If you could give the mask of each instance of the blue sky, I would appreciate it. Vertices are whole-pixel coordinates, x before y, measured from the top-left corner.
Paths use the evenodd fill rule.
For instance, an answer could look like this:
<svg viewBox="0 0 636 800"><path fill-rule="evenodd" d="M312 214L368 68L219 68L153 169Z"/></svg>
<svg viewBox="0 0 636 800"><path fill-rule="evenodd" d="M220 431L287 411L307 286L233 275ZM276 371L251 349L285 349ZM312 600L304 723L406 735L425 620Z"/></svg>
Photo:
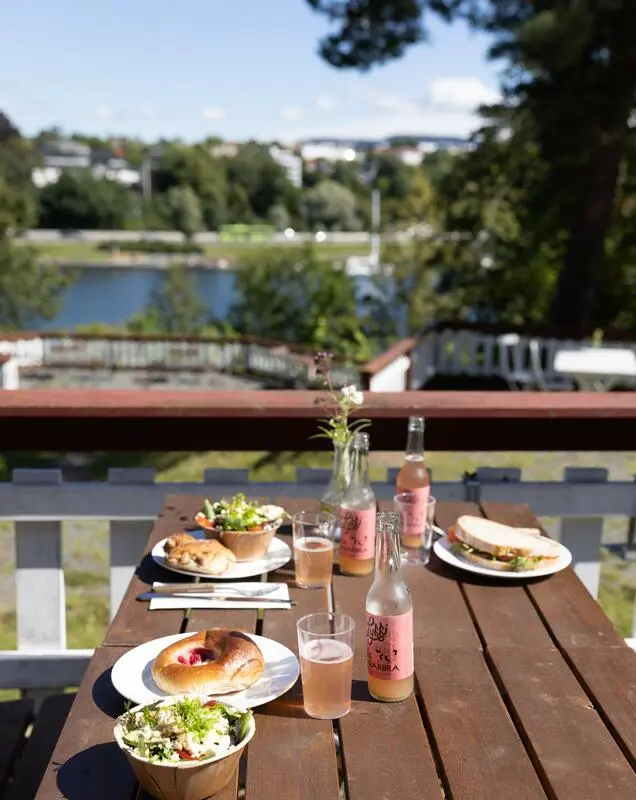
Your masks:
<svg viewBox="0 0 636 800"><path fill-rule="evenodd" d="M84 0L2 0L0 7L0 106L26 134L56 124L66 131L80 130L87 133L138 135L148 139L180 137L190 141L214 134L230 139L279 138L288 141L311 136L380 137L396 133L468 134L475 125L474 105L497 98L497 66L485 60L488 40L460 25L447 26L431 17L431 43L417 46L404 59L366 74L332 69L317 56L317 41L328 29L325 19L312 12L304 0Z"/></svg>

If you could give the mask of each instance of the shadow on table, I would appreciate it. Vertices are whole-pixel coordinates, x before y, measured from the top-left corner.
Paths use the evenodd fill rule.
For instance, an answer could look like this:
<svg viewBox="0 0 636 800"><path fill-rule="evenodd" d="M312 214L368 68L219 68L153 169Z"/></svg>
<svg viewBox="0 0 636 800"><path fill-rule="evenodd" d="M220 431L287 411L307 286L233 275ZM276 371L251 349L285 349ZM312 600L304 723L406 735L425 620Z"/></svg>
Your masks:
<svg viewBox="0 0 636 800"><path fill-rule="evenodd" d="M155 581L170 582L188 582L193 580L192 576L176 573L161 566L155 562L150 554L146 554L142 559L135 572L136 577L151 586Z"/></svg>
<svg viewBox="0 0 636 800"><path fill-rule="evenodd" d="M311 719L304 710L301 679L299 678L294 686L285 694L264 706L257 709L260 712L269 715L287 717ZM366 681L354 679L352 683L352 701L357 702L365 702L376 703L379 702L371 696L368 690L368 685Z"/></svg>
<svg viewBox="0 0 636 800"><path fill-rule="evenodd" d="M57 786L61 795L68 800L88 800L88 798L122 798L131 796L135 786L135 779L123 754L114 741L91 746L82 750L62 764L57 771Z"/></svg>
<svg viewBox="0 0 636 800"><path fill-rule="evenodd" d="M517 587L521 585L538 584L554 576L552 575L534 576L517 573L513 579L496 576L490 577L460 569L445 563L434 554L432 554L429 562L424 569L441 577L465 584L503 587L504 586ZM407 567L406 569L419 570L423 567Z"/></svg>
<svg viewBox="0 0 636 800"><path fill-rule="evenodd" d="M114 719L124 712L125 708L125 701L112 684L111 675L112 668L108 668L97 677L92 689L92 699L96 706L106 715Z"/></svg>

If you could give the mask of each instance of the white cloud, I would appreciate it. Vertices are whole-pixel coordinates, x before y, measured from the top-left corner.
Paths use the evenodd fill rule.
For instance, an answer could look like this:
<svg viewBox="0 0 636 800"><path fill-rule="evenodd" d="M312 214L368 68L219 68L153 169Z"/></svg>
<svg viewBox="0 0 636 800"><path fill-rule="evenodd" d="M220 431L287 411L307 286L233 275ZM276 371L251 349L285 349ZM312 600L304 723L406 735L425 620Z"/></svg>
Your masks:
<svg viewBox="0 0 636 800"><path fill-rule="evenodd" d="M333 110L336 106L336 104L332 98L324 94L320 94L316 99L316 106L320 109L326 111Z"/></svg>
<svg viewBox="0 0 636 800"><path fill-rule="evenodd" d="M362 139L375 138L381 139L394 135L426 135L467 137L479 126L480 120L477 115L467 112L454 112L423 108L411 113L376 113L361 115L354 119L326 127L324 123L304 126L300 129L294 130L294 138L298 139L319 137L358 138Z"/></svg>
<svg viewBox="0 0 636 800"><path fill-rule="evenodd" d="M141 115L147 118L151 118L155 116L155 111L152 107L145 105L140 107L139 111Z"/></svg>
<svg viewBox="0 0 636 800"><path fill-rule="evenodd" d="M374 111L384 113L388 112L409 114L417 111L419 106L417 102L395 93L390 93L383 90L371 87L352 84L348 90L353 99L361 100L367 106Z"/></svg>
<svg viewBox="0 0 636 800"><path fill-rule="evenodd" d="M328 136L347 138L382 138L398 134L405 134L467 137L482 123L476 111L479 105L495 102L499 99L499 94L476 78L443 77L431 80L425 92L417 99L376 87L363 79L353 80L348 87L348 93L351 99L352 112L347 119L344 113L337 124L326 127L324 123L302 125L302 130L293 131L297 138ZM352 106L362 107L362 111L356 114Z"/></svg>
<svg viewBox="0 0 636 800"><path fill-rule="evenodd" d="M97 118L102 119L108 119L112 117L112 110L108 107L104 105L99 105L94 109L94 114Z"/></svg>
<svg viewBox="0 0 636 800"><path fill-rule="evenodd" d="M229 115L226 109L219 107L208 107L203 110L202 114L204 119L210 121L217 121L225 119Z"/></svg>
<svg viewBox="0 0 636 800"><path fill-rule="evenodd" d="M431 105L443 108L470 111L483 104L489 104L499 101L500 94L484 84L480 79L473 77L445 77L431 81L428 91L428 100Z"/></svg>
<svg viewBox="0 0 636 800"><path fill-rule="evenodd" d="M291 121L299 121L304 119L305 115L304 111L300 108L291 106L286 106L280 109L280 116L284 119Z"/></svg>

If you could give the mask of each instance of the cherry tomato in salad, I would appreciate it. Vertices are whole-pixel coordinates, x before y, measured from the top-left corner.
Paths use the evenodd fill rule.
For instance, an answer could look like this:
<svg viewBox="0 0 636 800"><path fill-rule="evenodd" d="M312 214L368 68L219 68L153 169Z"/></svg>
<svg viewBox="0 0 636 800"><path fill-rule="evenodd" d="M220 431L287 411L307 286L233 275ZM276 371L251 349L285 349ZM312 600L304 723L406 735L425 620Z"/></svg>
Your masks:
<svg viewBox="0 0 636 800"><path fill-rule="evenodd" d="M182 760L196 760L192 753L186 749L182 749L177 751L177 752L179 756Z"/></svg>

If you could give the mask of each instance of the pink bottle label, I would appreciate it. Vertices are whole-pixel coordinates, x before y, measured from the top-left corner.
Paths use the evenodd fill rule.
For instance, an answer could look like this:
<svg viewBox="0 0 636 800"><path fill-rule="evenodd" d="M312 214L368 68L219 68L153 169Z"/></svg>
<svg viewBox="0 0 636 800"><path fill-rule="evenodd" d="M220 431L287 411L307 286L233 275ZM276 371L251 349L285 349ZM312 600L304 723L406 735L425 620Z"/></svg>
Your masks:
<svg viewBox="0 0 636 800"><path fill-rule="evenodd" d="M403 493L409 495L413 501L411 505L402 504L403 520L403 525L402 536L420 536L426 527L427 521L427 509L430 493L430 487L423 487L404 489L397 487L398 493Z"/></svg>
<svg viewBox="0 0 636 800"><path fill-rule="evenodd" d="M413 638L413 614L412 609L405 613L395 616L382 616L366 613L367 631L367 649L368 671L370 677L388 680L400 680L408 677L414 672Z"/></svg>
<svg viewBox="0 0 636 800"><path fill-rule="evenodd" d="M361 510L355 510L340 508L341 537L340 542L340 552L351 559L366 560L375 557L376 519L376 509L372 508Z"/></svg>

